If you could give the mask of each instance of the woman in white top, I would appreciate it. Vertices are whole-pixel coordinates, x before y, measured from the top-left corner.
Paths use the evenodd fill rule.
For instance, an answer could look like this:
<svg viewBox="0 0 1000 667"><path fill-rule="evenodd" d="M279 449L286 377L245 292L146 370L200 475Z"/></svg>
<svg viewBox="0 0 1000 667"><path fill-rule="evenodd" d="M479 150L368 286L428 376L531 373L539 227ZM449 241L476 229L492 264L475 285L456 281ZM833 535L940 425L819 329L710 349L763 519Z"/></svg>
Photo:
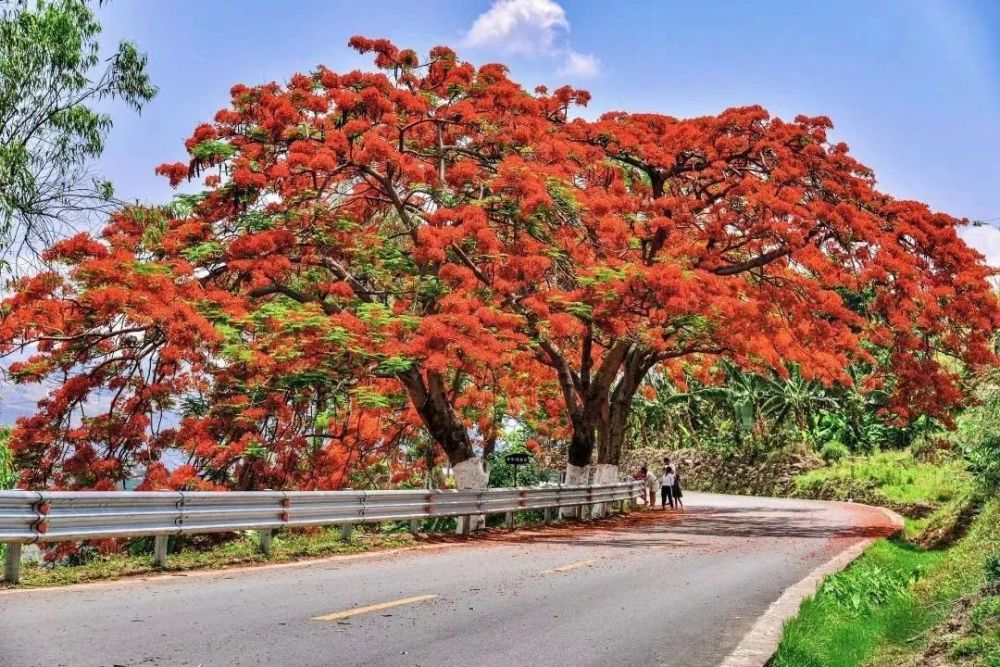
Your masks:
<svg viewBox="0 0 1000 667"><path fill-rule="evenodd" d="M661 477L661 509L665 509L668 502L671 508L674 508L673 494L672 492L675 479L674 469L669 466L665 468Z"/></svg>

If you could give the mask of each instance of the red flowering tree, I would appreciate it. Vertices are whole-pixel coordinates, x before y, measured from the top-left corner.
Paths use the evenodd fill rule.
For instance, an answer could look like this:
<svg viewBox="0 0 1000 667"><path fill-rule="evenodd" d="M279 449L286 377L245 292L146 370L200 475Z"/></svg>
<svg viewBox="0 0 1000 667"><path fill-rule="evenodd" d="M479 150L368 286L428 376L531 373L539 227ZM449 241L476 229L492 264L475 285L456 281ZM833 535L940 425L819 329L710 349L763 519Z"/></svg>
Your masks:
<svg viewBox="0 0 1000 667"><path fill-rule="evenodd" d="M549 367L559 384L572 430L568 464L569 480L582 480L596 448L598 480L614 480L633 398L649 370L660 364L681 384L690 373L711 380L722 357L742 368L787 374L791 367L824 384L852 382L846 370L858 362L872 369L867 382L891 390L891 408L902 420L923 413L944 418L962 400L957 369L996 362L988 341L1000 321L983 259L956 235L962 222L916 202L901 202L877 191L872 172L849 156L845 145L827 141L828 119L801 117L790 123L771 117L757 106L685 121L657 115L608 114L596 122L574 121L545 136L523 161L506 160L490 193L503 202L487 208L492 234L481 247L464 248L460 257L505 308L521 316L523 329L536 345L537 361Z"/></svg>
<svg viewBox="0 0 1000 667"><path fill-rule="evenodd" d="M482 461L509 415L521 415L551 436L569 437L569 481L579 481L597 452L598 480L614 478L633 397L650 369L658 365L675 377L712 378L722 357L743 368L787 373L790 366L823 383L850 382L847 367L861 361L874 369L870 381L892 389L897 414L943 414L962 397L949 357L971 365L995 361L987 343L999 320L982 260L955 235L959 220L877 192L871 172L827 139L825 118L774 119L757 106L686 121L659 115L609 114L595 122L569 119L569 108L589 97L571 89L524 91L499 64L476 68L440 46L424 60L385 41L354 38L355 49L374 53L379 72L336 73L323 68L281 84L232 88L232 103L186 142L190 159L158 168L175 184L203 176L205 188L167 208L133 208L119 213L98 240L83 235L55 247L49 257L66 267L25 280L3 306L0 352L31 344L36 355L13 369L21 381L60 380L38 417L21 422L14 440L20 456L42 470L32 484L117 484L141 461L150 485L217 484L240 488L282 484L320 488L343 483L345 465L399 457L399 444L419 427L446 453L461 486L480 487L487 481ZM170 474L156 463L164 448L181 444L191 464ZM166 438L155 426L159 411L184 414ZM99 413L88 414L95 395L112 397Z"/></svg>
<svg viewBox="0 0 1000 667"><path fill-rule="evenodd" d="M99 427L118 432L130 427L137 451L147 446L146 402L197 393L210 408L181 424L177 435L208 454L221 440L232 444L233 453L255 450L256 430L275 418L306 432L303 413L330 383L349 390L353 404L369 409L401 408L407 424L421 424L448 456L461 486L481 487L487 482L480 453L494 442L502 415L530 397L528 376L506 372L510 350L526 342L515 316L496 307L452 256L489 231L481 200L499 162L531 147L576 94L530 95L510 80L501 66L472 67L444 48L434 49L426 63L386 42L354 38L353 47L372 53L385 73L335 73L325 69L292 78L288 85L234 86L232 106L197 128L187 143L190 160L157 168L174 183L202 175L207 189L167 211L138 208L123 211L104 233L103 243L83 236L53 249L50 258L76 264L67 274L44 274L22 284L16 297L5 304L4 345L38 344L40 355L15 369L22 381L72 374L32 424L49 424L53 454L68 436L93 440ZM97 387L113 391L146 368L155 352L157 373L167 368L165 379L129 387L138 404L126 407L131 419L87 418L77 427L68 415ZM240 487L270 479L266 473L242 467ZM308 376L304 398L286 390L298 373ZM72 369L83 362L100 368L85 382ZM117 296L95 307L91 294L112 292ZM299 458L278 459L279 469L300 466ZM113 356L123 345L131 350L124 362ZM150 327L163 344L151 352ZM27 449L28 423L16 438ZM212 466L227 465L229 458L212 456ZM199 375L212 366L210 382ZM56 330L58 340L42 340Z"/></svg>
<svg viewBox="0 0 1000 667"><path fill-rule="evenodd" d="M294 309L277 302L251 312L224 290L212 289L190 266L160 257L146 248L168 211L134 208L120 213L104 232L103 244L82 235L57 244L46 256L59 269L21 281L16 295L4 303L0 332L5 350L28 349L31 354L9 368L16 382L57 381L57 387L39 405L38 414L19 421L11 443L24 473L23 484L33 487L114 489L140 474L143 488L341 488L348 474L376 462L401 461L399 446L412 432L415 421L407 416L405 400L393 402L378 384L385 381L351 372L370 363L343 345L330 344L347 333L306 309ZM167 449L175 450L180 463L169 472L160 460Z"/></svg>

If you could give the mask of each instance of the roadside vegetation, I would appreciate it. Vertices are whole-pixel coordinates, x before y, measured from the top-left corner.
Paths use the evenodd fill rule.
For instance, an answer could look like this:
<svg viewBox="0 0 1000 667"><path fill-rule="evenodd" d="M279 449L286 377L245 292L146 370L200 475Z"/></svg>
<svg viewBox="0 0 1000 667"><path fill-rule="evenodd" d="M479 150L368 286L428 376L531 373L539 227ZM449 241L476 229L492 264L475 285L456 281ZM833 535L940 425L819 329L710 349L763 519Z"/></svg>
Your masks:
<svg viewBox="0 0 1000 667"><path fill-rule="evenodd" d="M972 476L961 457L944 453L933 460L919 461L910 450L879 452L866 456L851 456L796 477L794 494L801 497L860 502L887 507L901 514L905 518L908 536L917 536L934 520L944 520L976 502L972 486Z"/></svg>
<svg viewBox="0 0 1000 667"><path fill-rule="evenodd" d="M261 552L259 537L253 530L237 534L188 537L168 540L169 557L165 567L157 568L151 558L153 538L131 539L125 549L105 554L94 548L80 549L69 559L58 565L35 562L24 565L20 586L25 587L54 586L143 575L294 561L304 559L409 547L418 543L414 537L400 530L356 530L348 540L343 539L339 528L320 529L280 532L272 540L270 555L266 556Z"/></svg>
<svg viewBox="0 0 1000 667"><path fill-rule="evenodd" d="M925 549L906 539L880 540L847 570L827 578L816 596L804 603L798 616L788 625L772 667L897 667L908 664L974 665L978 667L995 667L1000 664L1000 639L997 635L998 584L995 562L1000 549L1000 503L994 501L987 505L966 537L947 549ZM925 650L936 635L936 627L949 619L959 602L973 611L949 645L937 651L938 663L922 662Z"/></svg>
<svg viewBox="0 0 1000 667"><path fill-rule="evenodd" d="M1000 395L997 391L997 372L980 377L977 392L980 403L960 416L958 432L952 436L954 454L930 464L916 461L909 452L882 453L863 460L845 461L805 474L798 481L801 492L824 491L834 485L853 488L856 483L882 496L888 504L930 508L929 515L907 519L906 535L878 542L847 570L827 578L815 597L807 601L787 628L772 667L1000 667L1000 510L997 435L1000 431Z"/></svg>
<svg viewBox="0 0 1000 667"><path fill-rule="evenodd" d="M904 422L883 410L884 393L806 382L794 374L785 379L755 377L731 368L722 387L691 383L683 392L665 378L653 378L653 391L638 397L637 419L631 424L635 447L626 458L631 466L658 461L667 453L681 466L687 487L710 491L851 501L888 507L905 517L905 534L877 542L846 571L830 576L789 625L771 667L1000 667L1000 582L1000 498L1000 371L966 375L966 388L978 401L955 415L957 428L949 430L944 422L922 416Z"/></svg>

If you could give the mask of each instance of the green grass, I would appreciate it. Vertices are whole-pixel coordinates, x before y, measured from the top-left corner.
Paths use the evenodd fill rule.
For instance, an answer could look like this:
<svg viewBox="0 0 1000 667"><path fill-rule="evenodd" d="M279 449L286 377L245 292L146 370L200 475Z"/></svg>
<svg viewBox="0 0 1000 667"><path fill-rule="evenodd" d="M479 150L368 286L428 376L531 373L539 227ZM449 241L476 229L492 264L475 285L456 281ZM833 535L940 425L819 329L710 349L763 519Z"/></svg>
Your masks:
<svg viewBox="0 0 1000 667"><path fill-rule="evenodd" d="M943 554L923 551L897 540L883 540L872 546L860 560L846 570L827 579L816 596L803 604L797 617L787 626L774 662L774 667L853 667L861 664L882 642L905 640L939 621L945 612L930 608L914 607L909 585L942 562Z"/></svg>
<svg viewBox="0 0 1000 667"><path fill-rule="evenodd" d="M796 478L796 485L800 493L807 494L811 491L817 491L817 495L827 496L832 495L853 496L868 490L873 490L885 497L890 503L899 504L925 503L936 504L948 502L969 488L972 479L963 462L955 458L939 463L918 462L909 451L887 451L864 457L850 457L834 464L805 473Z"/></svg>
<svg viewBox="0 0 1000 667"><path fill-rule="evenodd" d="M152 556L153 538L136 538L128 541L124 553L101 554L91 547L84 548L67 563L56 565L25 564L22 568L20 587L54 586L159 573L282 562L383 549L403 548L416 545L418 541L409 531L409 521L382 522L376 526L358 526L349 542L342 541L340 527L281 531L273 537L270 556L262 555L258 535L254 531L218 536L200 536L186 537L179 543L172 538L168 542L168 556L166 568L154 567ZM456 526L455 518L422 519L419 526L420 533L453 534ZM515 513L515 526L522 527L538 525L544 516L540 511L528 510ZM503 526L504 516L490 516L488 526ZM12 587L0 580L0 588Z"/></svg>
<svg viewBox="0 0 1000 667"><path fill-rule="evenodd" d="M94 555L79 564L55 567L26 564L22 569L21 587L52 586L167 572L291 561L301 559L411 546L417 542L410 534L401 531L373 532L356 530L350 541L341 541L339 527L305 532L281 532L274 537L270 556L266 557L260 551L258 537L253 533L242 534L236 538L205 548L188 547L175 552L171 543L166 567L161 569L155 567L149 554L132 555L128 554Z"/></svg>
<svg viewBox="0 0 1000 667"><path fill-rule="evenodd" d="M984 565L989 554L1000 551L1000 501L994 501L982 513L967 536L949 550L924 550L902 539L880 540L849 568L828 578L816 595L803 604L797 617L787 625L772 667L858 667L862 665L897 667L923 649L931 630L951 613L957 599L978 590L984 581ZM992 651L989 634L973 634L956 651ZM989 620L990 608L979 612L980 617ZM997 667L998 663L983 662L984 667Z"/></svg>

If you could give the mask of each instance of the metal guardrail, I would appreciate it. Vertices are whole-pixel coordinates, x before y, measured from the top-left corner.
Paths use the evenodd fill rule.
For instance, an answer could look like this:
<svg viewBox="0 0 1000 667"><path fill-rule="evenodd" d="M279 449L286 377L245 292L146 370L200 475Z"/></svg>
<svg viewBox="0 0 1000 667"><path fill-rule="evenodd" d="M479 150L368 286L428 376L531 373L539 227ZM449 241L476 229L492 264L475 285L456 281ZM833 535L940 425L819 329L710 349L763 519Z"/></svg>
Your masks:
<svg viewBox="0 0 1000 667"><path fill-rule="evenodd" d="M155 536L154 560L162 567L166 558L166 537L176 535L252 530L261 531L261 549L269 553L272 530L289 527L342 525L346 536L353 525L411 519L411 529L419 518L460 517L460 532L470 532L471 516L504 513L510 526L517 510L544 509L547 522L553 509L601 506L617 502L632 502L641 495L641 483L636 480L607 485L528 487L473 490L430 490L289 492L271 491L249 492L122 492L0 491L0 542L8 545L4 571L5 580L16 583L19 578L21 544L146 536Z"/></svg>

